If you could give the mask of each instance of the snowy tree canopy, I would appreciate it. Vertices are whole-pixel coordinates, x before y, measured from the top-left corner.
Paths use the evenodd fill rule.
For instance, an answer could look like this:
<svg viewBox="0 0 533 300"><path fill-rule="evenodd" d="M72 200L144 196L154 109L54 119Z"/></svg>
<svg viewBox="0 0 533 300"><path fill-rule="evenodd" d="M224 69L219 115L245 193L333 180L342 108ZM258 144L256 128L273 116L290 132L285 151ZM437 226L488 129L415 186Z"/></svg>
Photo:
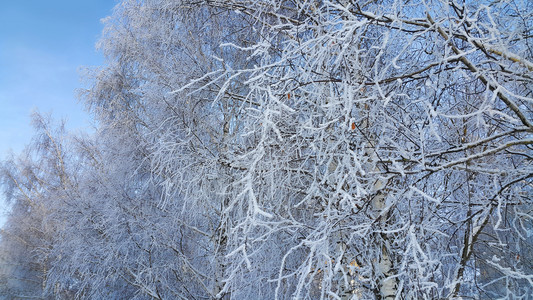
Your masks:
<svg viewBox="0 0 533 300"><path fill-rule="evenodd" d="M107 65L87 75L94 85L80 96L99 124L95 136L72 136L40 115L35 116L36 138L22 156L2 163L2 178L14 208L10 220L2 232L1 255L15 263L0 274L0 286L10 295L22 295L15 274L32 282L28 295L65 299L479 299L528 299L533 293L533 198L532 194L533 102L533 3L529 1L339 1L252 1L124 0L107 20L100 46L108 59Z"/></svg>

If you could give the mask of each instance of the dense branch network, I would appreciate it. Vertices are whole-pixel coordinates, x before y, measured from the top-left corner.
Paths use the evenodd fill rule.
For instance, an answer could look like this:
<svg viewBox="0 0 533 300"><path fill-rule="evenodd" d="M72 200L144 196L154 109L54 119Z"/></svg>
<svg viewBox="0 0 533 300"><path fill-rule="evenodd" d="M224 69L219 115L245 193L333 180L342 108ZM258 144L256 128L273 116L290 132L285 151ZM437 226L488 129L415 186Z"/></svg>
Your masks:
<svg viewBox="0 0 533 300"><path fill-rule="evenodd" d="M73 137L36 115L38 137L22 158L9 160L2 165L2 178L15 209L2 234L2 255L18 263L0 278L17 274L34 281L29 293L61 298L202 299L454 299L458 298L503 299L527 298L532 292L533 217L532 205L533 91L532 4L527 1L354 1L348 0L300 1L264 0L248 1L128 0L118 4L106 25L100 46L108 58L108 66L91 74L94 85L81 96L100 125L94 136ZM13 279L0 282L13 294L19 292ZM41 258L32 265L34 254Z"/></svg>

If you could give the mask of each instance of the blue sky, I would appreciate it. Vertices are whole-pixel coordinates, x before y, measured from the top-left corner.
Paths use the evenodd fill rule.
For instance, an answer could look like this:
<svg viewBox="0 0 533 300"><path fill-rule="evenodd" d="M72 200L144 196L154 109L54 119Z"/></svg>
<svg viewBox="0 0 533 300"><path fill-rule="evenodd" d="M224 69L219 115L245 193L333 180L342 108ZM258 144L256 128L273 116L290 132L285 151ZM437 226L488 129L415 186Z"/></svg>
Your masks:
<svg viewBox="0 0 533 300"><path fill-rule="evenodd" d="M5 159L11 150L16 154L31 140L32 130L30 124L30 113L35 110L45 113L51 113L55 119L66 119L69 130L83 130L91 127L91 121L76 97L76 89L83 87L79 71L82 66L95 66L103 64L103 56L95 51L95 45L103 28L100 19L110 15L116 0L22 0L18 1L0 0L0 159ZM0 214L4 207L0 195Z"/></svg>

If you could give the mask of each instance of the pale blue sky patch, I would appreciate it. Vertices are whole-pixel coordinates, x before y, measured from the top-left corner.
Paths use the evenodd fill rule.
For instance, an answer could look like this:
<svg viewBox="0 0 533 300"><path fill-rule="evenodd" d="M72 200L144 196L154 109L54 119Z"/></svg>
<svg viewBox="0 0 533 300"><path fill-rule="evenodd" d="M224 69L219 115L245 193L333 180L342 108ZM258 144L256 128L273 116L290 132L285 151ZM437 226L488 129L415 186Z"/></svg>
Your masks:
<svg viewBox="0 0 533 300"><path fill-rule="evenodd" d="M18 154L31 139L32 131L30 123L30 113L35 110L45 113L51 113L55 119L67 119L67 126L70 130L87 129L91 126L91 119L84 111L76 96L76 89L83 87L79 74L79 69L84 66L103 65L102 55L96 52L95 45L103 28L100 19L110 15L116 0L51 0L47 1L35 0L26 1L0 1L0 159L5 159L11 150ZM3 209L0 195L0 214Z"/></svg>

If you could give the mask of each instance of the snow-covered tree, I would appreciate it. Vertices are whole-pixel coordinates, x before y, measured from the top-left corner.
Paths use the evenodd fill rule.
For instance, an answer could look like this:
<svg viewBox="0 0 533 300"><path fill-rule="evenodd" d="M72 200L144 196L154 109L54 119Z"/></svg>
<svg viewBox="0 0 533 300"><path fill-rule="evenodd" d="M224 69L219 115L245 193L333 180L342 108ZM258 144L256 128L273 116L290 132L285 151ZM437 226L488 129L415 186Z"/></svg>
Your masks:
<svg viewBox="0 0 533 300"><path fill-rule="evenodd" d="M67 200L70 194L76 190L69 164L71 158L67 149L66 135L63 125L54 126L50 118L34 112L32 120L35 131L34 138L18 158L12 158L2 163L0 177L4 187L6 198L11 205L11 212L1 232L1 252L2 262L0 276L2 278L1 293L12 299L20 299L51 296L53 294L45 292L47 279L52 263L49 251L54 247L55 233L63 226L52 217L55 209Z"/></svg>
<svg viewBox="0 0 533 300"><path fill-rule="evenodd" d="M254 46L222 45L239 51L260 62L254 69L228 70L227 77L246 74L248 93L241 95L251 103L247 108L242 142L251 144L236 159L245 170L231 186L236 190L225 212L232 215L229 255L231 265L225 290L240 299L261 285L270 297L286 298L343 297L389 299L399 298L516 297L531 294L531 268L516 255L531 247L531 92L531 3L516 1L482 2L424 1L227 1L210 3L251 16L261 38ZM252 281L249 289L241 288Z"/></svg>

